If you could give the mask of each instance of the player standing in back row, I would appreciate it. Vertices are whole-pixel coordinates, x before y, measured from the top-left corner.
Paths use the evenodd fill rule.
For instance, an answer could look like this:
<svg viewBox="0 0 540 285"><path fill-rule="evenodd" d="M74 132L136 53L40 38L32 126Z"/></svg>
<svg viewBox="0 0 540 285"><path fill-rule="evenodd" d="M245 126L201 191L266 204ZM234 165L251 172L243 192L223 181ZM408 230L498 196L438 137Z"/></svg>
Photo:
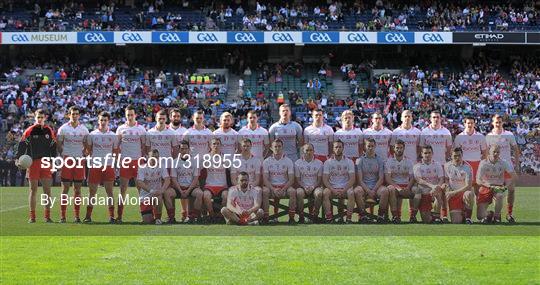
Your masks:
<svg viewBox="0 0 540 285"><path fill-rule="evenodd" d="M322 109L317 109L312 111L312 115L313 121L312 125L305 128L304 133L304 141L307 143L311 143L314 148L314 152L315 158L319 160L324 163L328 159L331 146L333 139L334 132L332 128L324 123L324 117Z"/></svg>
<svg viewBox="0 0 540 285"><path fill-rule="evenodd" d="M259 159L264 160L265 154L269 147L269 142L268 131L264 128L259 126L258 121L258 117L256 111L250 110L247 114L247 118L248 124L239 130L238 134L243 138L246 138L250 140L252 144L251 151L254 156ZM250 175L250 181L252 178Z"/></svg>
<svg viewBox="0 0 540 285"><path fill-rule="evenodd" d="M296 161L298 158L298 152L299 146L303 145L303 131L301 126L297 122L291 121L291 110L288 104L284 104L279 107L279 113L280 117L279 121L275 123L270 127L269 132L271 143L273 140L280 139L283 143L283 150L286 156L292 160L292 161Z"/></svg>

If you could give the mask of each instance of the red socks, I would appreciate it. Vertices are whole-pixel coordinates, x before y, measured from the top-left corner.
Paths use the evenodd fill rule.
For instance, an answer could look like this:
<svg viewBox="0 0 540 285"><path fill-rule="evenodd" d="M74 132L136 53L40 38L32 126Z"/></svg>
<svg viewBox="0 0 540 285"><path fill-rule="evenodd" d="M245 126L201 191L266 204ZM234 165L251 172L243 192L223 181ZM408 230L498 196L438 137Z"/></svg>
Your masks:
<svg viewBox="0 0 540 285"><path fill-rule="evenodd" d="M507 211L508 215L512 216L513 214L513 204L508 204L507 207Z"/></svg>

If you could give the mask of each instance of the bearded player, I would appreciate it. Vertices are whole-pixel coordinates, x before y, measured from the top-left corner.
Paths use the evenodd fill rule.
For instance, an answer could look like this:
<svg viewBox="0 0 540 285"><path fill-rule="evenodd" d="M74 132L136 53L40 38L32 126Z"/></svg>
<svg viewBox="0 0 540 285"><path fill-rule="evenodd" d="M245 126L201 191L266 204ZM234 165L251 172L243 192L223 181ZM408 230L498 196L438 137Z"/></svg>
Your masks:
<svg viewBox="0 0 540 285"><path fill-rule="evenodd" d="M495 145L499 145L500 149L500 159L507 162L513 170L512 172L520 172L520 150L513 133L504 129L503 117L497 114L492 117L492 124L493 128L491 132L486 135L486 142L488 147ZM513 216L513 207L515 199L515 179L513 179L510 171L504 175L508 189L507 204L507 216L506 218L509 223L515 223L515 219Z"/></svg>
<svg viewBox="0 0 540 285"><path fill-rule="evenodd" d="M222 208L221 212L227 221L227 224L250 225L258 225L260 220L264 217L264 211L260 208L261 204L261 192L249 184L249 173L241 171L237 176L237 180L236 185L231 187L229 190L227 200L227 206Z"/></svg>
<svg viewBox="0 0 540 285"><path fill-rule="evenodd" d="M262 206L264 213L264 223L267 222L269 214L269 199L271 198L275 199L274 210L276 215L279 199L285 198L289 198L289 223L294 225L296 212L295 210L297 205L296 200L296 189L293 188L294 182L294 165L291 159L284 154L283 148L284 145L282 139L276 139L271 144L272 155L265 159L263 163L263 183ZM278 222L275 218L272 222Z"/></svg>
<svg viewBox="0 0 540 285"><path fill-rule="evenodd" d="M480 187L478 196L477 197L477 218L483 223L488 223L492 222L501 223L501 212L503 205L503 199L505 190L509 188L507 183L513 183L504 177L506 172L510 175L512 180L516 180L517 176L512 167L507 161L500 159L501 147L498 145L494 144L489 147L488 158L481 161L479 167L477 178L477 183ZM490 211L489 214L487 210L489 206L495 200L495 206L494 213Z"/></svg>
<svg viewBox="0 0 540 285"><path fill-rule="evenodd" d="M119 142L119 148L122 159L131 159L131 161L127 167L121 167L119 171L120 181L120 195L118 203L116 222L118 224L122 223L124 207L123 202L122 202L126 196L129 182L132 179L137 179L139 160L142 159L142 154L147 152L145 150L146 132L145 128L136 122L137 115L133 106L130 105L125 108L125 114L126 122L117 128L116 132Z"/></svg>
<svg viewBox="0 0 540 285"><path fill-rule="evenodd" d="M463 160L463 152L461 148L457 147L452 150L451 161L446 163L444 168L445 174L445 183L443 186L449 207L451 222L455 224L461 223L464 221L468 224L472 224L471 216L474 203L474 196L472 184L472 179L473 175L471 166Z"/></svg>
<svg viewBox="0 0 540 285"><path fill-rule="evenodd" d="M347 199L347 221L349 221L353 211L354 211L354 193L353 188L355 180L355 170L353 161L343 156L344 143L338 140L333 142L333 157L325 162L323 166L323 184L325 188L323 191L323 206L325 213L325 218L327 223L331 223L334 219L333 217L331 199Z"/></svg>
<svg viewBox="0 0 540 285"><path fill-rule="evenodd" d="M224 157L229 157L230 160L236 152L238 143L238 133L233 129L234 123L232 114L228 112L223 112L220 117L220 127L213 132L213 137L219 138L222 144L221 149L222 154L228 155Z"/></svg>
<svg viewBox="0 0 540 285"><path fill-rule="evenodd" d="M118 138L109 128L110 116L109 112L101 112L98 116L98 128L90 133L88 137L88 148L93 162L97 157L101 160L103 165L93 165L89 170L89 175L88 179L89 187L89 197L93 197L96 195L99 185L103 184L108 197L107 202L113 202L113 203L108 205L109 223L113 224L115 223L114 214L113 191L115 176L113 161L105 158L112 157L113 153L118 153L118 147L119 143ZM94 205L90 203L87 207L86 217L83 222L88 223L93 222L91 217Z"/></svg>
<svg viewBox="0 0 540 285"><path fill-rule="evenodd" d="M178 108L174 108L169 111L169 119L170 121L169 128L176 133L176 140L179 142L184 139L184 134L188 131L181 123L181 113ZM182 207L182 213L181 211L182 218L182 222L186 221L188 216L189 208L189 199L180 199Z"/></svg>
<svg viewBox="0 0 540 285"><path fill-rule="evenodd" d="M314 157L314 148L312 144L307 143L301 148L302 158L295 162L295 173L297 189L296 190L297 207L299 215L299 223L305 223L305 219L303 211L304 205L304 199L311 199L312 205L309 210L309 214L316 222L318 219L319 213L322 203L323 194L322 177L323 163Z"/></svg>
<svg viewBox="0 0 540 285"><path fill-rule="evenodd" d="M80 114L80 108L73 106L68 109L69 121L60 127L58 131L58 151L63 157L65 163L71 164L72 161L82 160L87 151L86 141L89 133L87 128L79 122ZM69 167L65 164L61 171L62 189L62 195L67 195L72 184L74 187L74 196L75 200L80 199L82 182L85 178L85 172L84 163L81 164L77 163L71 167ZM75 218L74 223L80 223L80 203L75 202L74 209ZM61 223L65 223L67 206L66 204L61 204Z"/></svg>
<svg viewBox="0 0 540 285"><path fill-rule="evenodd" d="M414 195L411 189L414 183L413 163L409 160L405 159L404 153L406 147L406 143L400 139L397 139L393 146L393 157L389 158L385 164L385 181L389 192L390 205L396 205L396 208L391 209L393 216L393 223L401 223L401 208L403 199L409 199L409 214L412 223L416 221L413 215L413 203Z"/></svg>

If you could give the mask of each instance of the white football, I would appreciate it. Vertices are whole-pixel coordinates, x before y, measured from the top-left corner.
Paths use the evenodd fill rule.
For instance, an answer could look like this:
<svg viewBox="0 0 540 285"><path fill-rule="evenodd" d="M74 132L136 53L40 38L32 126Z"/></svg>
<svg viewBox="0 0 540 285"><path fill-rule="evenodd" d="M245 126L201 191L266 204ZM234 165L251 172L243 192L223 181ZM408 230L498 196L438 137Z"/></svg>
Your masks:
<svg viewBox="0 0 540 285"><path fill-rule="evenodd" d="M30 156L25 154L25 155L20 156L19 161L19 168L23 169L27 169L31 166L33 161L31 157Z"/></svg>

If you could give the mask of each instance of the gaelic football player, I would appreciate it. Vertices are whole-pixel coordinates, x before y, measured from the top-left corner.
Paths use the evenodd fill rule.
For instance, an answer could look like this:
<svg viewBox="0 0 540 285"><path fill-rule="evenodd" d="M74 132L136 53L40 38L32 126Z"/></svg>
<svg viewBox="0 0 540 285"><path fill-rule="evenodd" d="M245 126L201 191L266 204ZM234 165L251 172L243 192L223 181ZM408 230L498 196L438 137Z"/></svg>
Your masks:
<svg viewBox="0 0 540 285"><path fill-rule="evenodd" d="M412 219L413 207L414 209L413 203L414 195L411 189L414 183L413 164L410 160L405 159L404 154L406 148L406 144L402 139L397 139L393 145L393 157L389 158L385 164L385 181L389 192L390 205L396 205L396 208L391 209L394 223L401 223L401 211L402 199L409 199L409 215Z"/></svg>
<svg viewBox="0 0 540 285"><path fill-rule="evenodd" d="M195 163L189 158L190 149L189 142L184 140L180 142L180 153L173 166L171 169L171 185L172 191L169 191L165 194L164 199L165 204L168 205L168 223L175 223L174 215L175 211L174 199L193 200L192 206L190 206L188 215L189 217L188 223L195 223L199 218L202 205L203 192L199 187L199 169ZM183 208L184 211L187 208Z"/></svg>
<svg viewBox="0 0 540 285"><path fill-rule="evenodd" d="M167 158L166 160L162 159L162 163L164 163L166 168L172 168L172 161L177 157L178 153L178 139L176 133L167 126L167 114L166 110L161 110L157 112L155 117L156 125L147 132L146 139L146 145L148 149L157 149L160 154L160 158Z"/></svg>
<svg viewBox="0 0 540 285"><path fill-rule="evenodd" d="M363 131L364 139L371 138L375 139L376 145L375 152L379 158L383 160L383 164L388 159L389 151L389 147L392 136L392 131L391 131L383 125L383 118L382 114L377 112L371 115L371 121L372 125L368 128Z"/></svg>
<svg viewBox="0 0 540 285"><path fill-rule="evenodd" d="M301 126L297 122L291 121L291 110L288 104L284 104L279 107L279 121L273 124L269 129L270 141L277 139L281 140L283 144L283 150L286 156L292 160L290 161L296 161L298 158L298 150L299 146L303 145L303 131Z"/></svg>
<svg viewBox="0 0 540 285"><path fill-rule="evenodd" d="M289 223L295 223L296 205L296 189L293 188L294 182L294 165L291 159L283 153L284 145L282 139L275 139L271 145L272 155L265 159L263 163L263 181L262 206L264 213L264 222L268 222L269 210L269 199L271 198L275 199L274 212L277 213L277 209L280 198L289 198ZM277 222L276 218L273 222Z"/></svg>
<svg viewBox="0 0 540 285"><path fill-rule="evenodd" d="M333 157L325 162L323 166L323 184L325 188L323 191L323 206L325 213L326 222L329 223L333 221L332 206L331 199L347 199L347 221L350 221L350 218L354 209L354 193L353 188L355 180L355 170L353 161L343 156L344 143L338 140L333 142L332 151L333 149Z"/></svg>
<svg viewBox="0 0 540 285"><path fill-rule="evenodd" d="M239 165L233 165L231 168L231 180L234 185L238 181L237 177L240 172L244 172L248 173L249 177L249 183L255 190L260 191L263 189L260 186L262 181L261 177L262 165L262 160L254 156L252 150L252 144L251 140L247 138L240 139L240 152Z"/></svg>
<svg viewBox="0 0 540 285"><path fill-rule="evenodd" d="M413 166L413 171L415 182L416 182L412 189L414 196L414 207L410 222L416 222L416 215L419 210L423 223L442 222L440 218L433 219L431 214L432 204L432 200L436 199L436 211L441 209L441 205L443 200L444 191L443 187L444 179L444 172L442 167L439 163L432 159L433 149L430 145L427 145L422 147L421 155L422 157L421 161Z"/></svg>
<svg viewBox="0 0 540 285"><path fill-rule="evenodd" d="M170 129L176 133L176 138L178 142L182 141L185 133L186 133L187 129L181 124L181 113L179 109L178 108L174 108L169 111L169 121L170 119L169 129ZM186 220L188 216L189 206L189 199L185 199L183 198L181 199L180 199L182 207L182 221Z"/></svg>
<svg viewBox="0 0 540 285"><path fill-rule="evenodd" d="M191 155L193 160L197 154L199 156L199 161L203 162L202 161L202 155L207 154L210 146L209 144L212 137L213 136L212 131L206 128L205 123L204 112L198 109L193 115L193 121L194 123L192 127L188 129L184 135L184 139L185 139L189 142L191 149Z"/></svg>
<svg viewBox="0 0 540 285"><path fill-rule="evenodd" d="M89 197L95 197L100 184L103 184L108 197L107 201L113 201L113 191L115 176L115 172L112 157L114 153L118 153L118 147L119 143L118 138L109 128L109 124L111 115L107 112L101 112L98 116L98 128L89 134L87 142L90 155L93 162L96 157L100 159L102 165L96 165L96 163L91 163L90 165L88 181L89 187ZM115 223L114 214L114 202L108 205L109 223ZM90 203L87 207L86 217L83 222L87 223L92 222L91 216L93 209L93 205ZM106 159L108 157L111 159Z"/></svg>
<svg viewBox="0 0 540 285"><path fill-rule="evenodd" d="M307 143L311 143L314 148L314 152L315 158L323 162L327 160L333 139L334 132L332 128L324 123L324 117L322 109L317 109L312 111L312 115L313 121L312 125L305 128L304 133L304 141Z"/></svg>
<svg viewBox="0 0 540 285"><path fill-rule="evenodd" d="M217 222L219 218L216 214L213 207L213 199L221 200L221 207L225 207L227 202L227 191L228 187L227 174L227 168L224 167L225 163L223 159L223 155L221 149L221 140L218 138L212 138L210 142L210 154L209 152L210 161L203 159L201 166L205 168L207 174L204 186L203 202L208 212L208 221Z"/></svg>
<svg viewBox="0 0 540 285"><path fill-rule="evenodd" d="M43 193L49 198L51 194L52 176L51 168L42 166L41 158L46 157L56 157L56 138L54 130L50 126L45 124L46 116L43 110L39 109L34 112L35 123L24 131L17 149L16 162L18 167L18 158L25 154L29 155L33 160L31 165L27 172L30 189L28 198L30 210L28 223L36 223L36 217L35 212L36 206L36 197L39 184L40 182L43 189ZM50 197L45 205L44 216L45 222L52 223L50 216Z"/></svg>
<svg viewBox="0 0 540 285"><path fill-rule="evenodd" d="M517 178L513 168L508 161L500 159L501 147L495 143L489 146L489 152L488 157L480 162L477 178L477 183L480 187L478 196L477 197L477 217L482 223L497 222L501 222L501 212L503 205L503 201L504 193L508 186L506 183L513 183L505 178L505 174L510 175L512 181ZM495 199L495 211L488 214L487 210L489 205L494 201Z"/></svg>
<svg viewBox="0 0 540 285"><path fill-rule="evenodd" d="M459 147L457 147L452 150L451 157L452 160L446 163L444 168L445 176L445 184L443 185L449 206L451 222L459 224L464 221L468 224L472 224L471 216L474 203L474 197L472 185L472 169L468 163L463 160L463 150Z"/></svg>
<svg viewBox="0 0 540 285"><path fill-rule="evenodd" d="M363 134L360 128L354 128L354 116L353 112L349 110L344 110L341 115L341 122L342 128L336 131L334 135L334 140L341 140L344 144L344 156L356 162L356 159L360 157L363 152L362 145L362 140Z"/></svg>
<svg viewBox="0 0 540 285"><path fill-rule="evenodd" d="M62 195L67 195L71 186L74 185L74 197L80 200L82 183L85 178L85 172L84 163L82 159L87 152L86 145L86 141L89 131L84 125L79 122L80 110L77 106L71 106L68 110L69 121L60 127L58 131L58 151L64 159L64 166L61 171L62 189ZM80 223L80 204L75 199L74 207L75 223ZM65 223L67 206L66 204L61 204L61 223ZM82 162L77 163L77 159Z"/></svg>
<svg viewBox="0 0 540 285"><path fill-rule="evenodd" d="M498 145L500 146L500 159L506 161L510 166L513 171L519 173L520 171L520 150L518 145L517 145L515 137L512 132L505 130L503 124L504 124L502 116L497 114L492 117L492 124L493 128L491 132L486 135L486 140L487 146ZM507 221L511 223L515 223L515 219L513 216L513 207L515 199L515 181L509 171L504 176L508 188L507 205Z"/></svg>
<svg viewBox="0 0 540 285"><path fill-rule="evenodd" d="M295 162L295 173L297 189L296 190L297 207L299 218L299 223L304 223L305 221L303 210L304 208L304 198L312 199L313 204L310 208L309 214L315 222L317 220L322 203L323 190L322 183L322 177L323 163L314 157L314 146L310 143L305 143L301 150L302 158Z"/></svg>
<svg viewBox="0 0 540 285"><path fill-rule="evenodd" d="M239 130L238 134L239 134L241 138L248 138L252 143L251 151L254 156L262 161L265 157L265 153L269 150L269 140L268 131L264 128L259 126L257 113L253 110L249 110L247 114L247 118L248 124ZM250 180L254 179L250 177ZM233 179L234 182L237 179Z"/></svg>
<svg viewBox="0 0 540 285"><path fill-rule="evenodd" d="M228 224L249 225L258 225L259 221L263 218L264 214L263 210L260 208L261 202L261 192L253 187L249 182L249 173L241 171L237 176L237 181L235 186L232 186L229 190L227 200L227 205L221 209L221 213L226 219Z"/></svg>
<svg viewBox="0 0 540 285"><path fill-rule="evenodd" d="M401 120L402 122L400 126L393 130L391 144L393 147L398 139L405 143L405 148L403 154L403 158L411 162L413 165L417 163L418 159L418 155L420 147L419 143L420 141L421 131L412 125L413 119L413 113L409 110L404 110L401 114ZM393 148L390 149L393 150Z"/></svg>
<svg viewBox="0 0 540 285"><path fill-rule="evenodd" d="M125 109L126 122L118 127L115 134L118 136L120 153L122 159L131 159L131 161L127 167L121 167L119 171L120 181L120 197L123 199L119 199L117 212L116 223L122 223L124 206L122 201L126 197L129 181L132 179L137 179L138 165L138 160L142 158L143 153L146 153L145 149L146 131L144 127L138 124L136 120L137 117L134 106L129 105Z"/></svg>
<svg viewBox="0 0 540 285"><path fill-rule="evenodd" d="M383 222L388 220L387 214L389 201L389 190L383 186L384 178L384 163L380 157L378 157L375 151L376 145L376 140L372 138L368 138L364 140L365 154L356 162L357 174L357 181L359 186L354 189L354 198L353 203L356 201L361 216L359 221L365 221L365 217L362 214L367 202L369 201L373 204L379 201L378 222ZM348 222L351 220L352 212L347 217ZM393 214L395 211L396 205L392 205ZM393 204L396 200L392 199Z"/></svg>
<svg viewBox="0 0 540 285"><path fill-rule="evenodd" d="M238 134L232 127L234 126L234 122L232 114L228 112L223 112L220 117L220 127L213 132L213 137L219 138L222 144L221 149L222 154L227 154L228 159L232 159L237 150L238 140Z"/></svg>
<svg viewBox="0 0 540 285"><path fill-rule="evenodd" d="M170 184L170 178L168 170L164 165L159 165L159 151L155 149L149 152L147 162L144 166L138 169L137 178L137 186L139 190L139 198L141 215L144 223L154 223L159 226L163 223L161 219L162 214L160 205L163 204L163 197ZM157 205L152 203L153 202L152 197L157 198Z"/></svg>

